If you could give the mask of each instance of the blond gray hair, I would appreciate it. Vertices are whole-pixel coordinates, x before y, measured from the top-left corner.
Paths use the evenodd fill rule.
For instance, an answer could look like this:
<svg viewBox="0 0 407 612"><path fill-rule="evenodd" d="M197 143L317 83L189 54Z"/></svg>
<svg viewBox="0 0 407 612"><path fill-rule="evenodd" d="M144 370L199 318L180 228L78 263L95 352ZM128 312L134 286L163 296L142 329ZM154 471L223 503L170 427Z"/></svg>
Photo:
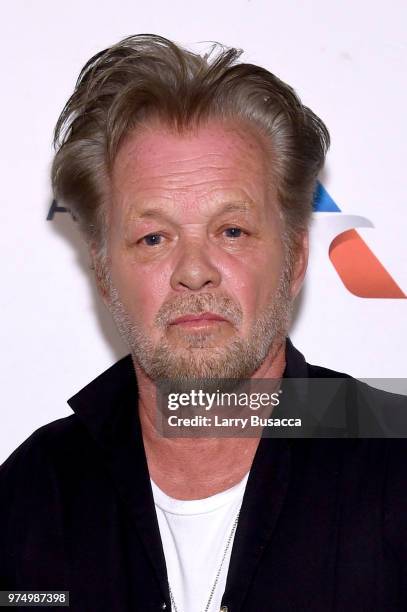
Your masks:
<svg viewBox="0 0 407 612"><path fill-rule="evenodd" d="M109 180L116 155L122 141L132 130L153 118L157 118L177 130L184 130L212 118L236 119L256 128L270 145L270 168L290 245L295 247L307 227L312 210L312 201L318 174L322 167L329 144L329 134L324 124L310 109L303 105L292 88L266 69L252 64L237 62L242 51L217 44L205 55L196 54L158 35L141 34L129 37L92 57L81 70L73 93L67 102L57 122L54 138L56 152L52 166L52 180L55 197L67 206L78 221L88 241L100 247L103 241L107 206L109 199Z"/></svg>

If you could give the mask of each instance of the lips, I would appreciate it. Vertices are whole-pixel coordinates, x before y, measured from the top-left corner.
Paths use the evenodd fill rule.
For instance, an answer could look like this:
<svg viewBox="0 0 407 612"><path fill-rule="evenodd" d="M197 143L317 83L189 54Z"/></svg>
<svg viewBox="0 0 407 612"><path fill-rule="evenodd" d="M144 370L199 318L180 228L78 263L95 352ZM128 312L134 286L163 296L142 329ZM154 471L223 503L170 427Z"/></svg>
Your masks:
<svg viewBox="0 0 407 612"><path fill-rule="evenodd" d="M178 317L170 322L170 325L174 325L188 323L192 324L194 323L217 322L226 322L226 319L219 315L213 313L207 312L208 313L192 314L188 314Z"/></svg>

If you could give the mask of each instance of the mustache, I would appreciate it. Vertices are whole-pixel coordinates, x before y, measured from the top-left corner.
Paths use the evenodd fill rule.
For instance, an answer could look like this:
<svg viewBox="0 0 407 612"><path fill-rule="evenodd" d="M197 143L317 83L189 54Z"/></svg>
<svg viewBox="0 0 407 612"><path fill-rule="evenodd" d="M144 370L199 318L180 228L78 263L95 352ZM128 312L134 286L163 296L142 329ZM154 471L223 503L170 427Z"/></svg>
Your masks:
<svg viewBox="0 0 407 612"><path fill-rule="evenodd" d="M161 328L165 328L175 318L189 314L198 315L205 312L210 312L224 318L236 326L241 323L243 316L243 312L241 306L228 296L210 293L204 293L195 295L191 294L178 296L170 301L163 304L160 308L155 318L156 325Z"/></svg>

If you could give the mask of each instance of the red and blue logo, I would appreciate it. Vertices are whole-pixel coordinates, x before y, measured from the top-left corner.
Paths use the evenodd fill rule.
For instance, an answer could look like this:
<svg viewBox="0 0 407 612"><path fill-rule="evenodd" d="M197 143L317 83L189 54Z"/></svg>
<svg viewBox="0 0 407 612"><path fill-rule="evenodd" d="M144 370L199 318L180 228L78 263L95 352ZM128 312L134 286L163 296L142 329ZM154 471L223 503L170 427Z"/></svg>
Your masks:
<svg viewBox="0 0 407 612"><path fill-rule="evenodd" d="M329 258L344 285L353 295L364 298L381 298L406 299L407 297L392 277L355 229L348 229L337 234L329 245ZM313 208L315 213L341 213L341 210L322 185L319 182L315 194ZM364 225L372 227L372 223L368 221Z"/></svg>

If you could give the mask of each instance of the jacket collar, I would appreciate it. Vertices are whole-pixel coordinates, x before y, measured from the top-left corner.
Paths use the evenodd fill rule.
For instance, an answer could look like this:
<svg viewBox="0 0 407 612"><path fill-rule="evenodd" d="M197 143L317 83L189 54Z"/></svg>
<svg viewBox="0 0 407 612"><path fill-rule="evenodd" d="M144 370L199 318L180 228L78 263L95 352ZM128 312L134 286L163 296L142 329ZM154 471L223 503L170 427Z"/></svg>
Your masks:
<svg viewBox="0 0 407 612"><path fill-rule="evenodd" d="M111 447L120 432L121 420L118 405L123 405L137 412L138 394L138 387L131 355L129 354L118 361L68 400L69 405L88 430L96 442L107 450ZM308 377L308 366L303 355L294 346L289 338L286 338L286 365L283 377L303 379Z"/></svg>
<svg viewBox="0 0 407 612"><path fill-rule="evenodd" d="M286 338L286 365L285 370L283 376L285 378L307 378L309 374L308 373L308 365L302 353L297 349L294 346L290 339L291 338Z"/></svg>
<svg viewBox="0 0 407 612"><path fill-rule="evenodd" d="M138 388L131 355L129 354L118 361L67 401L70 406L94 435L103 439L111 435L112 418L117 412L116 408L118 399L125 393L130 393L134 400L134 404L137 405ZM289 338L286 338L286 365L283 378L308 378L308 367L304 357L294 346Z"/></svg>

